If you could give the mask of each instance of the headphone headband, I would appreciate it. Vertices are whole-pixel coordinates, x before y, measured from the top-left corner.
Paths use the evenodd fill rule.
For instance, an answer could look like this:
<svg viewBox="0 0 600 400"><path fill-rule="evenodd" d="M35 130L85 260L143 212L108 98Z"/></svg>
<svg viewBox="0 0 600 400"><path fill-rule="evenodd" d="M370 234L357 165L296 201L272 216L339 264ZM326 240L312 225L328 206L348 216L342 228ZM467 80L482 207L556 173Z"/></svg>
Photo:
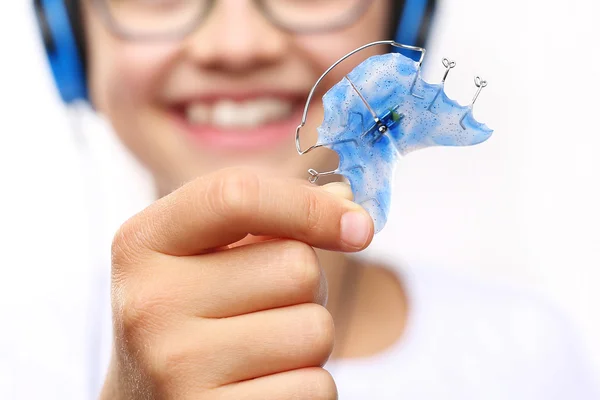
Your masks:
<svg viewBox="0 0 600 400"><path fill-rule="evenodd" d="M89 101L84 58L82 51L83 38L76 22L78 10L73 8L78 0L33 0L39 27L55 82L64 103L69 104L79 101ZM431 18L434 12L436 0L404 0L396 32L396 42L415 46L423 47L427 36ZM405 50L400 50L403 54L417 60L420 54Z"/></svg>

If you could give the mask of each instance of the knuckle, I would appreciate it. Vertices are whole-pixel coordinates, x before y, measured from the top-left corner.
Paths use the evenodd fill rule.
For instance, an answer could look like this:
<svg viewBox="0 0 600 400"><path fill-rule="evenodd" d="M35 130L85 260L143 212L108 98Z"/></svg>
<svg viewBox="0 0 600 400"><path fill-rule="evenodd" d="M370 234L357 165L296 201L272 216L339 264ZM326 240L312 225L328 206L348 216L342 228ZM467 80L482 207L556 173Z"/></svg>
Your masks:
<svg viewBox="0 0 600 400"><path fill-rule="evenodd" d="M146 341L145 338L156 335L163 330L167 317L173 308L170 301L165 296L151 292L147 290L135 290L121 295L119 311L115 316L118 320L121 329L121 333L125 340L142 343Z"/></svg>
<svg viewBox="0 0 600 400"><path fill-rule="evenodd" d="M221 375L226 372L219 368L214 351L208 343L203 344L191 335L177 331L172 334L161 335L154 340L151 357L147 357L147 373L158 392L168 393L178 399L188 397L182 396L191 388L203 392L217 386Z"/></svg>
<svg viewBox="0 0 600 400"><path fill-rule="evenodd" d="M123 270L128 266L134 264L143 260L142 254L144 249L151 249L149 238L148 225L146 219L143 215L139 214L131 218L121 225L113 237L111 248L111 261L114 269Z"/></svg>
<svg viewBox="0 0 600 400"><path fill-rule="evenodd" d="M136 236L130 220L121 225L120 227L113 237L111 249L111 258L113 267L118 268L122 268L126 265L133 263L133 247Z"/></svg>
<svg viewBox="0 0 600 400"><path fill-rule="evenodd" d="M287 264L289 265L288 270L289 278L293 287L294 287L301 293L307 295L311 299L315 297L320 291L323 275L317 255L314 249L309 245L299 241L286 241L284 245L284 256Z"/></svg>
<svg viewBox="0 0 600 400"><path fill-rule="evenodd" d="M148 372L155 387L161 392L167 391L169 387L174 386L174 380L182 376L184 371L187 370L190 363L190 350L179 344L177 340L172 340L162 345L158 345L159 350L156 353L154 361L149 366Z"/></svg>
<svg viewBox="0 0 600 400"><path fill-rule="evenodd" d="M229 168L216 174L214 178L209 185L208 196L208 202L212 207L212 209L220 214L232 214L239 217L243 217L252 215L254 206L256 204L255 200L258 196L260 189L260 180L257 174L246 168L238 167L233 168Z"/></svg>

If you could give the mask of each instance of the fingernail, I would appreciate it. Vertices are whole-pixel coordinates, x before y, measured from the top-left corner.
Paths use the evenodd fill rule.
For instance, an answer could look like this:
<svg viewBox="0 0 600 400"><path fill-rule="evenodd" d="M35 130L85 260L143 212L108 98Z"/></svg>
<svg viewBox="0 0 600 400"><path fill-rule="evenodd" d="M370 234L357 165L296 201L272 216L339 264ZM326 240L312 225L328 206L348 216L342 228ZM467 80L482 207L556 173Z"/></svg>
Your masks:
<svg viewBox="0 0 600 400"><path fill-rule="evenodd" d="M353 198L353 194L350 185L346 183L340 182L333 182L320 187L325 191L334 195L351 201Z"/></svg>
<svg viewBox="0 0 600 400"><path fill-rule="evenodd" d="M348 211L341 217L341 240L348 246L352 248L359 249L364 248L370 235L371 223L369 216L363 212L357 211Z"/></svg>

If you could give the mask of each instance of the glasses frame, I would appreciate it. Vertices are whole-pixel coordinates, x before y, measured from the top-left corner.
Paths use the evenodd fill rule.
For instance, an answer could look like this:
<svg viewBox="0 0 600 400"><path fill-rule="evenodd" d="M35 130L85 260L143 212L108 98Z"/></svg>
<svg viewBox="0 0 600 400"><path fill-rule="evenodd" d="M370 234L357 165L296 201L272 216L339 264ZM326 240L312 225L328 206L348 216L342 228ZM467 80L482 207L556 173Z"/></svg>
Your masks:
<svg viewBox="0 0 600 400"><path fill-rule="evenodd" d="M155 33L134 33L122 27L112 15L106 0L90 0L93 6L100 15L101 19L109 31L121 39L133 41L163 41L180 40L186 37L198 29L215 6L216 0L209 0L208 6L201 12L188 24L173 32ZM273 25L282 31L294 34L300 34L305 35L337 31L353 24L361 18L372 4L374 0L359 0L357 4L345 18L335 23L322 26L308 27L292 26L283 22L275 16L267 4L267 0L251 0L264 17Z"/></svg>

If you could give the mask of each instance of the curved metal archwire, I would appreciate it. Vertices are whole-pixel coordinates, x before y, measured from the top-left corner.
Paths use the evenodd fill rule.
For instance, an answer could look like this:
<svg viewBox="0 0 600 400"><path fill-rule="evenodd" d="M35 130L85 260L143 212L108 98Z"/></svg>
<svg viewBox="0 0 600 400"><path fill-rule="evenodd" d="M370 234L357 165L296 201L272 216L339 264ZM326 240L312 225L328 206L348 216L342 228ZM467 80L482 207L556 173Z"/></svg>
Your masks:
<svg viewBox="0 0 600 400"><path fill-rule="evenodd" d="M305 154L316 148L321 147L321 145L313 145L304 150L301 149L300 138L300 130L305 126L310 104L318 86L329 73L342 62L353 55L367 48L378 45L386 45L398 48L422 52L417 65L420 70L426 51L426 50L420 47L401 44L396 42L393 40L384 40L370 43L362 46L350 52L338 60L327 69L316 82L309 93L300 125L296 129L295 140L297 152L301 155Z"/></svg>

